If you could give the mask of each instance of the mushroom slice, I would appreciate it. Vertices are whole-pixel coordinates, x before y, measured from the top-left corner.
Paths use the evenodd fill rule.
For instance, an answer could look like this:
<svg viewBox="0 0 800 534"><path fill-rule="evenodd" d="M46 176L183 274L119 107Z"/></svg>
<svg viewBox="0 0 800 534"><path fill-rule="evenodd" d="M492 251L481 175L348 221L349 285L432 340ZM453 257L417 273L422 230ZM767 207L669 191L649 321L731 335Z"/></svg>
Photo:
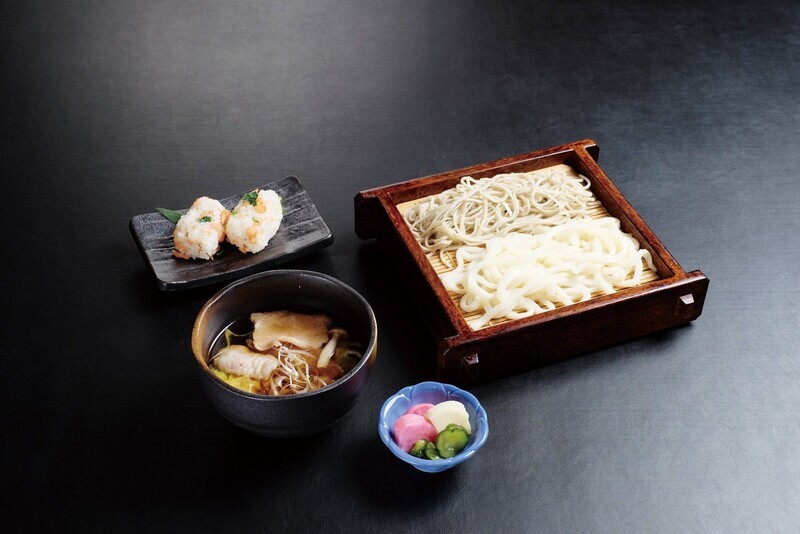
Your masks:
<svg viewBox="0 0 800 534"><path fill-rule="evenodd" d="M333 328L328 333L330 334L331 338L322 350L318 359L317 366L319 368L323 368L327 367L335 351L339 338L347 338L347 332L340 328Z"/></svg>
<svg viewBox="0 0 800 534"><path fill-rule="evenodd" d="M320 314L316 315L303 314L284 311L272 311L274 312L252 313L251 318L254 325L253 344L256 350L265 351L283 344L290 344L299 349L317 349L323 346L328 340L328 331L333 321L328 316Z"/></svg>

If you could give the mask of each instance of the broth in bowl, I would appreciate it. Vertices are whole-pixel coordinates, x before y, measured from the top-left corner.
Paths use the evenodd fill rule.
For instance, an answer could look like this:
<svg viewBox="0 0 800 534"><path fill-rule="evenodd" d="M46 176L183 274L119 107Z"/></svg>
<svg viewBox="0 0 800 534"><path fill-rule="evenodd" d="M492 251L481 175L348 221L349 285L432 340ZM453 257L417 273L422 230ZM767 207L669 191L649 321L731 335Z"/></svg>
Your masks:
<svg viewBox="0 0 800 534"><path fill-rule="evenodd" d="M231 386L249 393L278 396L312 392L331 384L353 369L362 356L357 343L351 340L348 331L335 325L329 315L301 313L281 310L275 311L254 313L229 325L215 340L208 363L210 370L219 378Z"/></svg>
<svg viewBox="0 0 800 534"><path fill-rule="evenodd" d="M374 313L365 299L349 286L327 275L310 271L292 270L276 270L256 274L229 284L209 299L199 311L192 331L191 344L201 387L219 413L236 425L264 436L278 438L304 436L324 430L342 419L354 406L365 389L377 356L378 328ZM218 375L221 356L214 356L226 347L238 347L233 351L249 351L245 360L238 356L232 359L253 371L270 372L277 355L264 348L276 343L296 351L304 341L313 342L313 351L318 351L316 369L325 349L335 336L337 342L328 350L331 354L327 369L331 370L335 364L341 367L344 374L327 385L314 390L278 395L269 394L271 386L265 387L260 373L252 386L268 393L248 392L250 377L238 378L244 387L231 384ZM282 337L287 333L264 330L260 335L253 317L269 325L273 323L292 322L290 316L258 314L286 311L313 317L307 320L318 325L309 339ZM341 347L359 351L363 356L356 358L351 354L342 354ZM352 357L355 365L347 372L343 356ZM240 368L231 368L240 372L234 374L241 377L248 375ZM336 326L348 333L334 336ZM225 335L226 330L241 336ZM252 349L246 342L251 337ZM263 357L267 360L252 360Z"/></svg>

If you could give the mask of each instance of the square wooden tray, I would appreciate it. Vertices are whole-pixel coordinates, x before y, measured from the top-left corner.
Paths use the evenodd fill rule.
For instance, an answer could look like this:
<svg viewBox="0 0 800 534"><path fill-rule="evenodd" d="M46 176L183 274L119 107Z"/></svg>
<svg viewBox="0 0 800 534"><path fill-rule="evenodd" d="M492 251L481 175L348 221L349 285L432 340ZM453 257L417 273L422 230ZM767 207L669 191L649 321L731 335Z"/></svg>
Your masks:
<svg viewBox="0 0 800 534"><path fill-rule="evenodd" d="M483 382L527 370L692 321L701 314L709 281L700 271L685 272L597 164L599 149L591 139L572 143L361 192L355 197L355 223L357 235L362 239L377 238L385 242L404 265L410 289L420 303L419 308L438 344L437 379L463 385ZM467 317L458 306L458 297L447 292L438 275L446 269L441 263L428 259L416 241L402 215L403 211L419 200L453 187L465 176L477 178L490 177L501 173L540 170L555 166L584 175L591 181L591 190L599 203L593 213L595 217L609 214L620 220L622 230L630 234L651 253L657 271L647 269L640 285L619 290L611 295L598 295L586 301L560 307L522 319L497 321L477 330L470 328Z"/></svg>

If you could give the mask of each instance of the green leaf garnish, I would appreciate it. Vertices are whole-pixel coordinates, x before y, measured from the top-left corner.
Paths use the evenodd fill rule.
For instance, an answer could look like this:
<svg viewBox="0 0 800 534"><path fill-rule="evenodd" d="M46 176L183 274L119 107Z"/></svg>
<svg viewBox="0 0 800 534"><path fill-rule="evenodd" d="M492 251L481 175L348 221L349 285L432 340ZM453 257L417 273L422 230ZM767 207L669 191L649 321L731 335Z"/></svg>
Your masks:
<svg viewBox="0 0 800 534"><path fill-rule="evenodd" d="M162 208L155 208L159 213L167 219L174 224L177 224L182 216L182 214L178 212Z"/></svg>
<svg viewBox="0 0 800 534"><path fill-rule="evenodd" d="M210 222L212 221L212 217L210 216L204 216L199 219L199 222Z"/></svg>
<svg viewBox="0 0 800 534"><path fill-rule="evenodd" d="M253 206L257 206L258 190L255 190L244 194L242 198L243 200L248 202L249 203Z"/></svg>

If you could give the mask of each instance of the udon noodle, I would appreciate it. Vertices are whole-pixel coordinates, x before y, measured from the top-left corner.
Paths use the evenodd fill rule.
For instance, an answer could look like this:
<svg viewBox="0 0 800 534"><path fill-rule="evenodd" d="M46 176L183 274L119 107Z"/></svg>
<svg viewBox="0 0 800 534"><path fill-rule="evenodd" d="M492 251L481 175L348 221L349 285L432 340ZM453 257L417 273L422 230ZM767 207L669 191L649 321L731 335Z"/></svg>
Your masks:
<svg viewBox="0 0 800 534"><path fill-rule="evenodd" d="M588 208L599 205L591 193L589 180L583 176L569 176L562 170L502 174L489 178L477 179L467 176L456 186L415 205L403 214L420 246L428 256L438 253L444 264L452 266L448 253L464 245L481 245L493 238L514 233L537 234L578 217L589 217Z"/></svg>
<svg viewBox="0 0 800 534"><path fill-rule="evenodd" d="M483 247L467 246L457 249L455 270L440 275L445 287L461 296L460 307L466 312L483 312L481 316L470 323L471 328L478 329L494 318L518 319L555 308L557 304L565 305L590 299L593 294L611 294L618 288L639 285L643 269L643 260L654 270L650 252L641 248L634 238L620 230L620 221L611 216L600 219L571 220L537 235L513 234L489 239Z"/></svg>

